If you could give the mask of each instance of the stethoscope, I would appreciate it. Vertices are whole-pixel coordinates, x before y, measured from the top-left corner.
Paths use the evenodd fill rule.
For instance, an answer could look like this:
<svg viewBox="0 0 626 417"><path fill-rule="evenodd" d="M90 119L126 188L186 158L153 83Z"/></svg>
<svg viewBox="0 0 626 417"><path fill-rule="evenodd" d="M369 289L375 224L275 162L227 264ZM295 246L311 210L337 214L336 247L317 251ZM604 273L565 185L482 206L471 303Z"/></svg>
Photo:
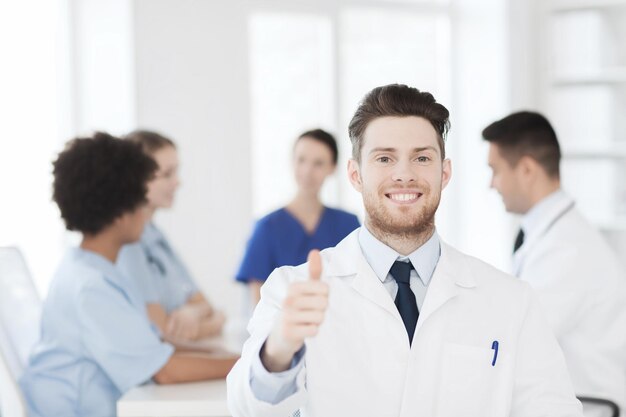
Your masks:
<svg viewBox="0 0 626 417"><path fill-rule="evenodd" d="M559 213L548 225L544 230L541 236L544 236L556 223L570 211L574 208L576 202L572 201L567 207L560 212Z"/></svg>
<svg viewBox="0 0 626 417"><path fill-rule="evenodd" d="M553 226L569 212L575 207L575 201L571 201L564 209L560 211L544 229L538 238L539 239L547 234L551 230ZM515 274L515 275L519 276L521 273L523 265L520 263ZM521 251L516 252L520 254L524 253L522 245Z"/></svg>
<svg viewBox="0 0 626 417"><path fill-rule="evenodd" d="M166 268L163 262L153 255L150 249L146 246L143 247L146 256L149 263L155 266L159 271L161 276L164 276L166 273ZM169 247L165 242L160 241L156 243L163 248L166 252L171 253L171 249Z"/></svg>

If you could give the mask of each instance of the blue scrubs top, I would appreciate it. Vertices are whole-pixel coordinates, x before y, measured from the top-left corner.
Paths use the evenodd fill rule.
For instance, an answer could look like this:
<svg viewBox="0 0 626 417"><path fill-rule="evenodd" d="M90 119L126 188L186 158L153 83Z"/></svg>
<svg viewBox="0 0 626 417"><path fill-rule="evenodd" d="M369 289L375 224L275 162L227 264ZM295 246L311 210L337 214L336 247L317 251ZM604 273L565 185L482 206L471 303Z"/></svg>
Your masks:
<svg viewBox="0 0 626 417"><path fill-rule="evenodd" d="M52 282L43 309L40 340L35 346L20 382L27 405L29 417L77 416L112 417L116 416L116 401L129 389L150 380L167 362L175 350L172 346L161 341L157 332L148 319L144 305L131 281L122 276L111 262L95 253L77 248L70 251L63 260Z"/></svg>
<svg viewBox="0 0 626 417"><path fill-rule="evenodd" d="M354 230L360 226L358 219L355 215L341 210L325 207L316 230L311 235L307 232L299 221L284 208L275 211L262 218L256 224L252 236L248 242L242 263L236 276L236 281L247 282L252 279L265 281L275 268L283 266L295 266L305 262L310 250L315 249L320 250L337 245L340 241Z"/></svg>
<svg viewBox="0 0 626 417"><path fill-rule="evenodd" d="M134 281L142 296L145 304L158 303L169 313L185 304L189 298L199 291L191 276L179 256L175 253L164 234L153 224L149 223L145 227L141 238L137 243L125 245L120 252L116 264L124 274Z"/></svg>

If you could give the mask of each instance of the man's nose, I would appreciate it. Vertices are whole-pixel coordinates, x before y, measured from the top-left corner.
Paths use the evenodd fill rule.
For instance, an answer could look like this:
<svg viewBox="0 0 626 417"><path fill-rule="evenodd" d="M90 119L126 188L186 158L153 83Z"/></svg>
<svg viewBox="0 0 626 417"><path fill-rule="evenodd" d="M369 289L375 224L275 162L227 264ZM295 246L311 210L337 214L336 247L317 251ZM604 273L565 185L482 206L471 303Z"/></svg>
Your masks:
<svg viewBox="0 0 626 417"><path fill-rule="evenodd" d="M413 167L409 161L399 161L396 165L394 170L392 176L393 181L402 182L411 182L416 180L416 175Z"/></svg>

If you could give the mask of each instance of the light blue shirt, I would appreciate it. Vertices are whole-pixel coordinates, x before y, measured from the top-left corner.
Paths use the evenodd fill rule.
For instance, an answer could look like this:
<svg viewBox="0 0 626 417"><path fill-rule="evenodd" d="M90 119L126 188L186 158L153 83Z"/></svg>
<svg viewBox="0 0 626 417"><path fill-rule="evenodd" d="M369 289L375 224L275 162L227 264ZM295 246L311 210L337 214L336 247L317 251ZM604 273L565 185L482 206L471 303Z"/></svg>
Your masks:
<svg viewBox="0 0 626 417"><path fill-rule="evenodd" d="M163 233L153 223L147 223L141 238L137 243L124 246L120 252L116 264L125 275L134 280L146 304L153 303L158 303L169 313L185 304L189 298L199 291L191 276L178 255L173 250Z"/></svg>
<svg viewBox="0 0 626 417"><path fill-rule="evenodd" d="M359 230L359 241L364 257L394 301L398 290L398 284L389 272L395 261L411 262L414 268L410 274L410 286L415 295L418 307L421 311L426 295L427 289L439 259L441 251L440 246L440 240L436 231L430 239L408 256L403 256L373 236L365 226Z"/></svg>
<svg viewBox="0 0 626 417"><path fill-rule="evenodd" d="M394 300L399 286L389 272L395 261L411 262L415 269L411 271L410 280L410 286L415 295L418 309L422 308L429 284L440 257L441 251L440 240L436 231L426 243L407 256L403 256L373 236L366 227L361 227L358 232L359 243L364 257L382 284ZM283 372L273 373L266 370L260 359L260 351L255 354L250 375L250 384L255 397L259 400L273 404L277 404L297 391L296 379L297 375L304 364L303 358L307 348L303 347L295 356L289 369Z"/></svg>
<svg viewBox="0 0 626 417"><path fill-rule="evenodd" d="M150 323L145 311L145 306L132 282L121 275L111 262L95 253L77 248L69 251L58 268L43 307L40 339L33 351L20 382L30 417L65 416L115 417L116 413L116 401L129 389L150 380L168 361L174 350L171 345L161 342L157 331Z"/></svg>

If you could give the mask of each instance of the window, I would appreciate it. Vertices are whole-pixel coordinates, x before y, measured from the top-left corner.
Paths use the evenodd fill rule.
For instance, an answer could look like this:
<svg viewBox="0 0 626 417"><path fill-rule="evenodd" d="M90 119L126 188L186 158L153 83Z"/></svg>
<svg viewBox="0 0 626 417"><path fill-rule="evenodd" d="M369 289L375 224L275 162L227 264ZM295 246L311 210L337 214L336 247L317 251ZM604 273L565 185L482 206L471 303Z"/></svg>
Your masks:
<svg viewBox="0 0 626 417"><path fill-rule="evenodd" d="M253 167L253 212L258 217L287 202L296 190L291 175L291 153L293 142L299 133L310 128L321 127L335 133L340 147L340 160L335 178L330 179L321 194L325 204L339 205L356 212L363 210L360 197L352 188L344 174L351 149L346 127L363 94L376 86L397 82L415 85L436 95L444 103L451 102L450 51L450 30L449 13L431 9L417 10L402 3L388 9L383 1L380 7L358 7L352 2L345 7L300 12L264 11L253 12L249 20L251 72Z"/></svg>
<svg viewBox="0 0 626 417"><path fill-rule="evenodd" d="M254 192L253 201L253 210L256 216L260 216L288 201L295 192L295 184L291 175L291 153L294 141L301 132L319 127L336 134L333 65L333 46L330 19L323 16L289 13L259 13L251 16L249 24L251 63L251 83L253 155L252 183ZM324 195L329 203L336 203L335 181L330 181L325 186Z"/></svg>
<svg viewBox="0 0 626 417"><path fill-rule="evenodd" d="M61 144L64 126L63 113L60 108L62 76L58 73L58 60L63 54L61 49L63 1L38 0L33 2L5 2L0 7L0 39L5 62L0 79L0 113L2 117L2 136L0 140L0 175L2 198L0 221L0 246L17 246L22 249L40 292L45 293L49 281L63 250L64 229L55 206L51 200L51 163Z"/></svg>

